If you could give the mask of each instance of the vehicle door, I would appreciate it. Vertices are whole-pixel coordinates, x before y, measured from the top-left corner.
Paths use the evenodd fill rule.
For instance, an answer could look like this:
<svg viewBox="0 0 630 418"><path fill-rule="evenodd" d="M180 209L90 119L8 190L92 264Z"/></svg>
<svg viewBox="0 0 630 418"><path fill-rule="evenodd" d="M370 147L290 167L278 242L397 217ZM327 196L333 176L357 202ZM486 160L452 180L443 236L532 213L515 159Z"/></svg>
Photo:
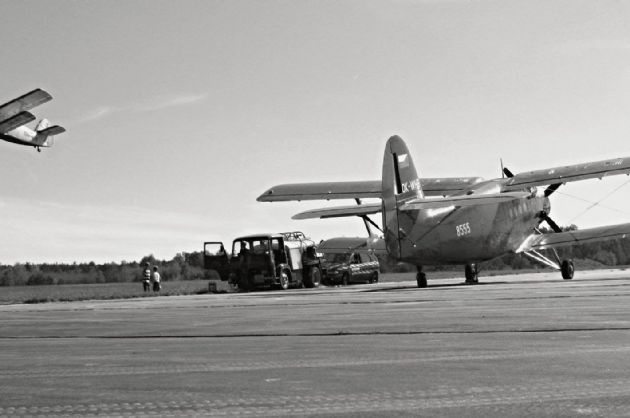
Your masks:
<svg viewBox="0 0 630 418"><path fill-rule="evenodd" d="M204 260L204 268L207 270L212 270L216 271L222 281L227 281L229 274L229 260L228 255L222 242L204 242L204 250L203 254Z"/></svg>
<svg viewBox="0 0 630 418"><path fill-rule="evenodd" d="M359 282L364 280L363 273L361 269L361 258L359 253L353 253L350 257L350 266L349 264L350 272L350 280L353 282Z"/></svg>

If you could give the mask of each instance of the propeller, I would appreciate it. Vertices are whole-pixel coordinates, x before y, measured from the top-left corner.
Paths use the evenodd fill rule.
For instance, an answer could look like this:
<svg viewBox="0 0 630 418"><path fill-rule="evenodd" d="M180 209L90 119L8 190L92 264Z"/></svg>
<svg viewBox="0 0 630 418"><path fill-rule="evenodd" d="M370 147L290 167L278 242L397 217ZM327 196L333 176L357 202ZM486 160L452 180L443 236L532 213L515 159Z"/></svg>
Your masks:
<svg viewBox="0 0 630 418"><path fill-rule="evenodd" d="M550 218L546 211L542 211L541 210L540 215L541 220L543 220L550 226L553 231L557 233L562 232L562 230L553 219Z"/></svg>
<svg viewBox="0 0 630 418"><path fill-rule="evenodd" d="M512 178L514 175L508 168L503 166L503 161L504 160L500 159L502 175L504 177Z"/></svg>
<svg viewBox="0 0 630 418"><path fill-rule="evenodd" d="M556 184L552 184L545 189L544 194L545 197L548 197L559 188L562 184L563 183L554 183Z"/></svg>

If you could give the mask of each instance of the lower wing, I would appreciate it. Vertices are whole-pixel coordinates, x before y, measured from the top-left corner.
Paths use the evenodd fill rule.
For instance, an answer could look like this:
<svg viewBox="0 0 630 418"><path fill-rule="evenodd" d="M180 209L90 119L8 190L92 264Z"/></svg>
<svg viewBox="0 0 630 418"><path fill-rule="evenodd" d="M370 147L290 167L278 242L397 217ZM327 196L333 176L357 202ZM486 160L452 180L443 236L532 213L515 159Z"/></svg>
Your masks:
<svg viewBox="0 0 630 418"><path fill-rule="evenodd" d="M517 252L523 252L535 250L541 250L586 243L630 237L630 223L623 223L625 224L612 225L565 232L541 234L542 235L534 235L529 238Z"/></svg>
<svg viewBox="0 0 630 418"><path fill-rule="evenodd" d="M339 217L360 216L364 216L381 212L382 205L378 202L373 204L366 204L350 206L342 206L330 208L315 209L299 213L293 216L292 219L300 220L307 219L314 219L318 218L322 219Z"/></svg>

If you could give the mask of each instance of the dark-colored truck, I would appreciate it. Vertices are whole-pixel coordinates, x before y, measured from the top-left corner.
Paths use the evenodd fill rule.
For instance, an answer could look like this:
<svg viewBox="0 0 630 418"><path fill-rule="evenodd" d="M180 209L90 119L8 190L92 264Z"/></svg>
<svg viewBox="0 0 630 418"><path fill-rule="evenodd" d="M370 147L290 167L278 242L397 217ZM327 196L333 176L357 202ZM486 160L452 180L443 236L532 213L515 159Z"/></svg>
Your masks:
<svg viewBox="0 0 630 418"><path fill-rule="evenodd" d="M252 290L265 287L284 289L291 287L305 287L309 288L318 287L321 281L321 262L315 243L309 239L300 231L282 233L249 235L234 239L230 253L226 252L222 242L211 241L204 243L204 262L205 268L217 271L222 281L228 281L240 290Z"/></svg>

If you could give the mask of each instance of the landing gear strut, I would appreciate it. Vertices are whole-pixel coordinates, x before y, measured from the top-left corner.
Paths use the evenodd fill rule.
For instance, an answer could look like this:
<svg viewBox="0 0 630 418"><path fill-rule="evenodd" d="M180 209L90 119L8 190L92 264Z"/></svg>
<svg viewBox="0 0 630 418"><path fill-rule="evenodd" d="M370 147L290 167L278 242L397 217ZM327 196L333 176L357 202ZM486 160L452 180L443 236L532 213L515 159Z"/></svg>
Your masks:
<svg viewBox="0 0 630 418"><path fill-rule="evenodd" d="M465 268L465 272L466 284L477 284L478 282L478 268L476 264L472 263L470 264L466 264Z"/></svg>
<svg viewBox="0 0 630 418"><path fill-rule="evenodd" d="M427 280L426 275L422 270L422 266L417 266L417 270L418 270L416 277L417 281L417 286L420 288L426 288L427 286Z"/></svg>

